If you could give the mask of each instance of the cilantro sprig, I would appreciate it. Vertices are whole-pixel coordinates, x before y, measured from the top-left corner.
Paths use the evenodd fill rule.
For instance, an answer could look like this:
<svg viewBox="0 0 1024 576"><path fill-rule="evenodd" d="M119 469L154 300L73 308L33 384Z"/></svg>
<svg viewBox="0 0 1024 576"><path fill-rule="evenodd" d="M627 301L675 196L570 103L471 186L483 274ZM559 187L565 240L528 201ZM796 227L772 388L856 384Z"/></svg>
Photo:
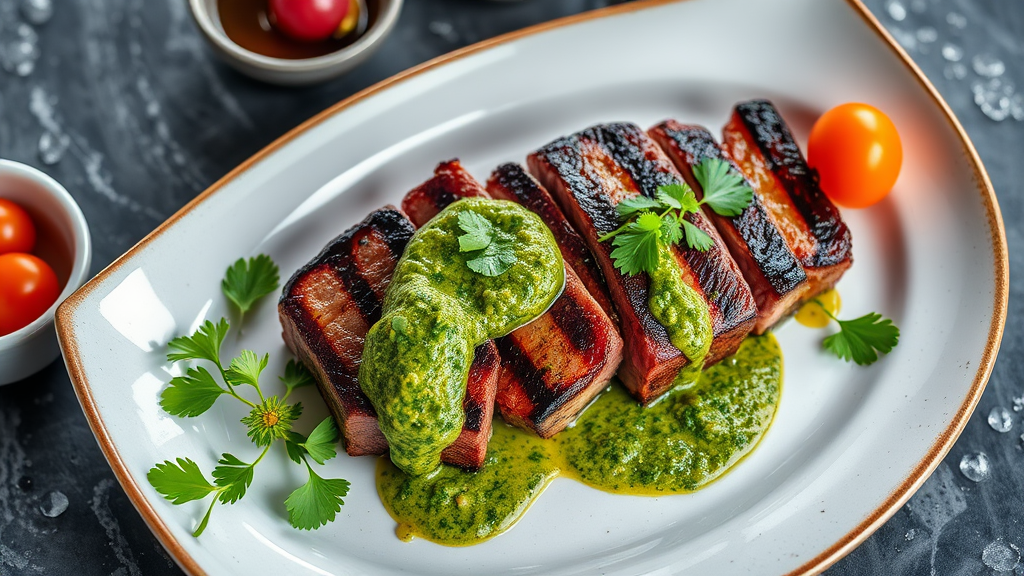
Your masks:
<svg viewBox="0 0 1024 576"><path fill-rule="evenodd" d="M618 218L625 222L617 229L600 237L599 242L611 240L614 247L611 256L617 268L629 275L653 271L657 265L659 245L672 246L683 241L692 249L706 252L713 244L712 237L685 218L687 214L698 212L703 204L721 216L738 216L753 200L753 192L742 177L723 159L707 158L694 168L694 174L703 191L703 198L698 201L692 188L685 183L672 184L659 187L654 198L640 195L620 202L616 207Z"/></svg>
<svg viewBox="0 0 1024 576"><path fill-rule="evenodd" d="M255 469L277 441L281 441L289 458L307 469L308 481L289 495L284 502L291 526L304 530L319 528L335 519L348 492L349 483L342 479L324 479L313 468L310 460L321 466L335 456L339 432L332 418L327 416L307 437L292 429L302 413L302 404L286 402L294 390L314 384L313 376L298 362L290 359L280 380L286 390L281 397L265 395L259 381L269 362L269 356L245 350L225 364L220 352L231 326L225 318L216 323L206 321L192 335L175 338L168 345L169 362L208 362L213 370L203 366L190 366L184 375L173 378L161 395L160 405L169 414L180 417L195 417L207 412L222 395L232 397L249 407L251 411L240 420L254 445L262 449L252 463L230 453L222 453L209 481L194 460L181 458L156 464L147 474L148 480L159 493L176 505L212 497L206 512L193 533L197 537L203 533L217 504L233 504L242 499L253 482ZM247 261L239 260L229 269L222 285L225 294L243 315L262 297L276 290L278 285L278 268L268 256L261 255ZM259 400L246 398L239 392L251 388Z"/></svg>
<svg viewBox="0 0 1024 576"><path fill-rule="evenodd" d="M513 236L495 227L491 221L478 213L466 210L460 213L458 219L458 226L466 233L458 237L460 252L469 253L470 258L466 263L469 268L475 272L491 278L506 273L518 260L514 247L515 240Z"/></svg>
<svg viewBox="0 0 1024 576"><path fill-rule="evenodd" d="M900 332L890 319L884 318L879 313L870 313L851 320L841 320L834 315L823 302L815 300L825 314L839 325L840 331L825 338L823 342L824 348L830 351L843 360L852 361L861 366L870 365L879 359L879 352L886 355L898 344Z"/></svg>

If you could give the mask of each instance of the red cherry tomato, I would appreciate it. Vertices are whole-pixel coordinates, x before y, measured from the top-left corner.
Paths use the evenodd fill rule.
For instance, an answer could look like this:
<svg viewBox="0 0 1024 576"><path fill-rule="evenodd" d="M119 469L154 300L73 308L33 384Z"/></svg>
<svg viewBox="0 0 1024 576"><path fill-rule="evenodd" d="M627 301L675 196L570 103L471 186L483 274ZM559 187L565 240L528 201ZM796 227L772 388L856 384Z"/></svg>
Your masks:
<svg viewBox="0 0 1024 576"><path fill-rule="evenodd" d="M306 42L313 42L327 39L336 31L349 10L349 0L269 0L270 13L273 21L282 32L293 39Z"/></svg>
<svg viewBox="0 0 1024 576"><path fill-rule="evenodd" d="M33 249L36 239L36 230L30 217L24 209L12 201L0 198L0 254L12 252L29 252Z"/></svg>
<svg viewBox="0 0 1024 576"><path fill-rule="evenodd" d="M0 335L8 334L26 326L44 313L58 299L60 288L55 273L44 261L33 255L21 253L0 254Z"/></svg>
<svg viewBox="0 0 1024 576"><path fill-rule="evenodd" d="M862 208L872 205L886 196L895 184L902 165L902 147L899 135L892 121L883 113L870 105L859 103L847 103L829 110L817 120L811 131L808 147L808 164L819 172L822 191L836 203L849 208Z"/></svg>

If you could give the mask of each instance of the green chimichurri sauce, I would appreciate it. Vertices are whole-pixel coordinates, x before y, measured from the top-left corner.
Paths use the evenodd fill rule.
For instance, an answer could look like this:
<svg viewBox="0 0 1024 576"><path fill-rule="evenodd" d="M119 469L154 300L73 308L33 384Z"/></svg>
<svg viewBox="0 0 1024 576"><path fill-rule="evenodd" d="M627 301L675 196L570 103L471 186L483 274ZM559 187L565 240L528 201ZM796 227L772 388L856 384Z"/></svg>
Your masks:
<svg viewBox="0 0 1024 576"><path fill-rule="evenodd" d="M551 480L560 474L609 492L645 495L688 492L700 489L717 478L753 449L771 424L781 393L783 364L781 351L773 335L747 338L736 354L702 373L693 387L672 392L652 407L641 407L615 384L581 415L575 426L546 441L496 421L485 466L480 472L470 473L443 465L435 475L414 477L405 474L386 459L379 461L377 477L378 494L397 523L402 537L418 536L449 546L476 544L510 528Z"/></svg>
<svg viewBox="0 0 1024 576"><path fill-rule="evenodd" d="M697 292L683 281L679 265L675 260L671 248L659 243L659 255L656 269L648 275L650 280L648 303L652 314L665 328L673 345L684 353L691 362L677 375L673 386L690 386L698 379L713 339L713 333L708 305Z"/></svg>
<svg viewBox="0 0 1024 576"><path fill-rule="evenodd" d="M502 336L540 316L559 295L564 285L564 262L553 235L538 216L514 202L473 198L454 202L414 234L397 266L383 303L382 318L367 333L359 376L360 385L375 407L395 465L412 476L432 472L439 464L441 451L456 439L464 422L462 403L475 347L489 339ZM499 276L488 277L470 270L466 263L472 253L460 252L458 237L464 233L457 222L460 212L472 211L486 218L498 230L514 237L516 263Z"/></svg>

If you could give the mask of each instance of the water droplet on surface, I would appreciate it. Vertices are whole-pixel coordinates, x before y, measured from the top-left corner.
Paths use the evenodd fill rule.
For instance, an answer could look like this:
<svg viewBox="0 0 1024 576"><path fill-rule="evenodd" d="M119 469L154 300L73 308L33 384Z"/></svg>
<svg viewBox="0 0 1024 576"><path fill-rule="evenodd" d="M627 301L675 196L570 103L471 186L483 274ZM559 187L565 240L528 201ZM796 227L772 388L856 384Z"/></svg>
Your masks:
<svg viewBox="0 0 1024 576"><path fill-rule="evenodd" d="M65 134L57 134L46 130L41 136L38 145L39 158L45 165L56 165L63 157L70 144L70 137Z"/></svg>
<svg viewBox="0 0 1024 576"><path fill-rule="evenodd" d="M990 568L997 571L1009 571L1015 568L1020 559L1020 551L1014 545L1008 545L1001 539L997 539L986 546L982 553L982 560L985 565Z"/></svg>
<svg viewBox="0 0 1024 576"><path fill-rule="evenodd" d="M979 80L972 84L975 102L986 116L995 121L1002 121L1010 115L1011 99L1015 94L1013 84L1008 81L997 78L986 80ZM1018 410L1015 399L1014 409Z"/></svg>
<svg viewBox="0 0 1024 576"><path fill-rule="evenodd" d="M906 50L911 51L915 50L917 46L917 42L916 35L911 32L897 28L892 28L890 31L895 38Z"/></svg>
<svg viewBox="0 0 1024 576"><path fill-rule="evenodd" d="M1010 100L1010 113L1014 120L1019 121L1024 120L1024 94L1016 93Z"/></svg>
<svg viewBox="0 0 1024 576"><path fill-rule="evenodd" d="M27 476L22 476L17 483L19 488L23 491L27 491L32 489L34 485L34 482L32 478Z"/></svg>
<svg viewBox="0 0 1024 576"><path fill-rule="evenodd" d="M440 37L449 42L455 43L459 41L459 36L451 23L443 21L433 21L428 24L428 30L432 33Z"/></svg>
<svg viewBox="0 0 1024 576"><path fill-rule="evenodd" d="M38 36L32 27L24 23L13 26L5 26L0 22L0 65L7 71L23 77L30 75L34 69L35 64L39 56Z"/></svg>
<svg viewBox="0 0 1024 576"><path fill-rule="evenodd" d="M40 512L45 516L51 518L55 518L59 516L67 510L69 503L67 496L59 491L51 491L44 496L39 506Z"/></svg>
<svg viewBox="0 0 1024 576"><path fill-rule="evenodd" d="M967 21L966 17L961 14L957 12L949 12L946 17L946 22L952 27L956 29L960 30L964 29L967 25Z"/></svg>
<svg viewBox="0 0 1024 576"><path fill-rule="evenodd" d="M951 80L961 80L965 78L968 72L967 67L961 63L950 63L945 66L943 72L944 77Z"/></svg>
<svg viewBox="0 0 1024 576"><path fill-rule="evenodd" d="M936 29L927 25L917 30L916 35L917 40L922 43L930 43L935 42L938 38L938 33Z"/></svg>
<svg viewBox="0 0 1024 576"><path fill-rule="evenodd" d="M1024 395L1012 398L1013 408L1013 412L1019 412L1024 410Z"/></svg>
<svg viewBox="0 0 1024 576"><path fill-rule="evenodd" d="M941 53L944 59L951 62L959 62L963 57L963 49L955 44L947 42L942 46Z"/></svg>
<svg viewBox="0 0 1024 576"><path fill-rule="evenodd" d="M994 407L990 412L987 420L991 428L996 431L1002 433L1010 432L1013 424L1011 412L1004 407Z"/></svg>
<svg viewBox="0 0 1024 576"><path fill-rule="evenodd" d="M965 477L974 482L982 482L988 480L991 475L991 471L987 455L983 451L978 453L968 454L964 455L959 465L960 470Z"/></svg>
<svg viewBox="0 0 1024 576"><path fill-rule="evenodd" d="M21 0L20 6L22 14L27 21L35 25L40 25L44 24L50 20L53 14L53 5L52 0Z"/></svg>
<svg viewBox="0 0 1024 576"><path fill-rule="evenodd" d="M973 57L972 62L972 67L978 75L989 78L994 78L1002 75L1005 71L1005 64L999 59L993 55L988 53L981 53Z"/></svg>
<svg viewBox="0 0 1024 576"><path fill-rule="evenodd" d="M911 528L905 535L905 540L908 541L912 541L916 536L916 529Z"/></svg>
<svg viewBox="0 0 1024 576"><path fill-rule="evenodd" d="M898 21L902 21L906 18L907 12L906 8L900 0L890 0L886 5L886 11L893 20Z"/></svg>

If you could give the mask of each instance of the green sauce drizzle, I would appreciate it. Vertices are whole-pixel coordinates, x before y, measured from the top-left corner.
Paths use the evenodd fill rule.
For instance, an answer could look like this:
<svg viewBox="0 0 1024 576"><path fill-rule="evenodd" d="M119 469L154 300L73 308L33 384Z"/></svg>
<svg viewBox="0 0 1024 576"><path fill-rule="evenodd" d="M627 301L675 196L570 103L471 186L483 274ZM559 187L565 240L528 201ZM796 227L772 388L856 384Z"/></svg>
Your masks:
<svg viewBox="0 0 1024 576"><path fill-rule="evenodd" d="M649 275L650 280L648 304L653 316L666 328L670 341L690 359L690 363L682 369L673 384L678 387L690 386L698 380L713 339L713 333L708 305L701 295L682 280L680 268L670 248L659 242L657 267Z"/></svg>
<svg viewBox="0 0 1024 576"><path fill-rule="evenodd" d="M389 442L392 461L402 470L415 476L429 473L439 465L441 451L458 437L464 421L462 406L469 371L475 348L489 339L502 336L540 316L559 295L564 285L564 266L561 253L549 229L538 216L514 202L473 198L454 202L414 234L397 266L383 303L382 318L367 334L359 376L360 384L377 411L382 431ZM499 276L490 277L471 271L466 263L469 255L460 251L458 216L462 211L472 211L488 219L499 230L515 238L516 263Z"/></svg>
<svg viewBox="0 0 1024 576"><path fill-rule="evenodd" d="M614 385L581 415L575 426L546 441L497 421L484 468L475 474L444 466L433 476L410 477L383 458L378 466L377 485L382 502L399 525L398 533L404 537L418 536L446 545L459 546L479 543L511 527L556 475L564 475L599 489L616 493L647 495L690 492L701 489L725 473L756 446L772 422L781 393L783 364L781 351L773 335L747 338L736 354L703 372L692 388L673 391L654 406L641 407L618 385Z"/></svg>

